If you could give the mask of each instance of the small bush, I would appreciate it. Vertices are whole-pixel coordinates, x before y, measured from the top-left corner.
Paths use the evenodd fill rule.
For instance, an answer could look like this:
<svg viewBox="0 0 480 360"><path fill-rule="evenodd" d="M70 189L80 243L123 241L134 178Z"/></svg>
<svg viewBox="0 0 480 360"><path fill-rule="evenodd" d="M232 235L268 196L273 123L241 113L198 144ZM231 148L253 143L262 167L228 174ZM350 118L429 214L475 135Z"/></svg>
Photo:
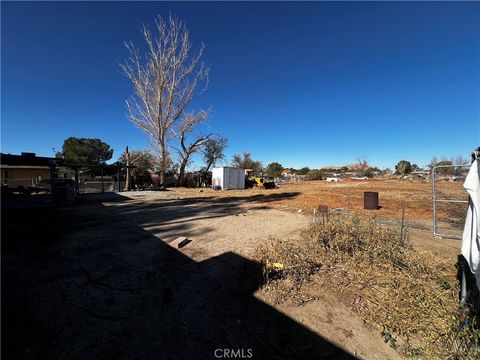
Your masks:
<svg viewBox="0 0 480 360"><path fill-rule="evenodd" d="M306 180L312 181L313 180L322 180L324 176L323 172L320 170L311 170L307 173L306 178Z"/></svg>

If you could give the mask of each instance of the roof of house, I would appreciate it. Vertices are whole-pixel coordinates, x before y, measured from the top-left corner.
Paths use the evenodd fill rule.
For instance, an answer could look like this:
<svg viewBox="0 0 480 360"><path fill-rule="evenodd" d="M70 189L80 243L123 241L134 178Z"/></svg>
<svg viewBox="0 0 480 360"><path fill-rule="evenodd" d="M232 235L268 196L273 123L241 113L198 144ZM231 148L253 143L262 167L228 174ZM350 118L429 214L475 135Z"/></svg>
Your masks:
<svg viewBox="0 0 480 360"><path fill-rule="evenodd" d="M49 166L51 161L63 162L63 160L61 159L50 157L39 157L35 155L37 154L31 153L22 153L21 155L17 155L0 153L0 162L2 165L19 166Z"/></svg>
<svg viewBox="0 0 480 360"><path fill-rule="evenodd" d="M24 168L34 166L46 167L50 166L51 161L55 161L56 165L61 165L67 167L73 168L88 167L96 167L111 168L115 169L120 168L137 168L133 165L128 166L124 165L106 164L101 165L87 164L72 164L65 162L63 158L47 157L42 157L38 156L34 153L26 153L24 152L20 155L8 154L0 153L0 163L2 167L11 166L21 167Z"/></svg>
<svg viewBox="0 0 480 360"><path fill-rule="evenodd" d="M49 167L50 166L35 165L12 165L0 164L0 168L3 169L47 169L48 171Z"/></svg>
<svg viewBox="0 0 480 360"><path fill-rule="evenodd" d="M322 170L340 170L344 167L340 166L325 166L320 169Z"/></svg>

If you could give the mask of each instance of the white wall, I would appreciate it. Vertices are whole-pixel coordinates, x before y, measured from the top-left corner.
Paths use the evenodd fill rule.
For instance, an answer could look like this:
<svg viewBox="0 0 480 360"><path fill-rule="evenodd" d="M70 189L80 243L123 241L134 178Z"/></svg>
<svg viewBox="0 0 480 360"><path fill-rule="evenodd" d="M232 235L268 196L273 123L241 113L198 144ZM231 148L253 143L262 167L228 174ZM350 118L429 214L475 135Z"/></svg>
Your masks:
<svg viewBox="0 0 480 360"><path fill-rule="evenodd" d="M223 182L224 172L223 167L219 167L217 168L213 168L212 171L212 187L220 186L223 190Z"/></svg>

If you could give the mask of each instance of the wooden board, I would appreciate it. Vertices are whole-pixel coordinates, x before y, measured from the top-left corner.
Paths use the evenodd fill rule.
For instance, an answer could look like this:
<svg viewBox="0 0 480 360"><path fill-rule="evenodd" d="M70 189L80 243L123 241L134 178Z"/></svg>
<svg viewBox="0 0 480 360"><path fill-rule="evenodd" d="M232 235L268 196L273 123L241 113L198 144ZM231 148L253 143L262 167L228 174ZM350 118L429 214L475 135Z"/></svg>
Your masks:
<svg viewBox="0 0 480 360"><path fill-rule="evenodd" d="M186 237L179 237L174 240L168 243L171 246L175 248L181 248L189 244L192 240L191 240Z"/></svg>

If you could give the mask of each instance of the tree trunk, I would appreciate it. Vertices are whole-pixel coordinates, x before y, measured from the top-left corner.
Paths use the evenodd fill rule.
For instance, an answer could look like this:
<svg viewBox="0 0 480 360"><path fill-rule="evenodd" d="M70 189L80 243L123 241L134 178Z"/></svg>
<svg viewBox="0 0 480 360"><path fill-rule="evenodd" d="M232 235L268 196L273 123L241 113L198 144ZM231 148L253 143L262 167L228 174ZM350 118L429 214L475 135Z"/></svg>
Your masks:
<svg viewBox="0 0 480 360"><path fill-rule="evenodd" d="M128 147L127 145L125 154L126 160L126 179L125 184L124 191L129 191L130 189L130 167L129 169L130 163L130 161ZM120 182L120 179L119 180Z"/></svg>
<svg viewBox="0 0 480 360"><path fill-rule="evenodd" d="M213 163L213 161L210 161L207 166L205 172L205 173L209 173L208 172Z"/></svg>
<svg viewBox="0 0 480 360"><path fill-rule="evenodd" d="M204 185L207 186L208 172L213 163L213 161L210 161L207 165L206 169L205 170L202 175L201 184L202 187Z"/></svg>
<svg viewBox="0 0 480 360"><path fill-rule="evenodd" d="M159 168L157 180L157 184L156 185L160 187L165 185L166 169L167 165L166 161L167 153L165 145L165 139L164 132L161 128L158 133L158 137L156 139L156 145L158 146L159 154ZM160 120L158 120L159 124L160 126Z"/></svg>
<svg viewBox="0 0 480 360"><path fill-rule="evenodd" d="M159 178L160 186L165 186L166 179L167 157L167 153L165 147L166 146L161 145L161 157L159 173Z"/></svg>
<svg viewBox="0 0 480 360"><path fill-rule="evenodd" d="M179 170L179 175L177 183L177 186L182 186L184 185L185 171L187 164L188 164L189 156L186 156L182 161Z"/></svg>

